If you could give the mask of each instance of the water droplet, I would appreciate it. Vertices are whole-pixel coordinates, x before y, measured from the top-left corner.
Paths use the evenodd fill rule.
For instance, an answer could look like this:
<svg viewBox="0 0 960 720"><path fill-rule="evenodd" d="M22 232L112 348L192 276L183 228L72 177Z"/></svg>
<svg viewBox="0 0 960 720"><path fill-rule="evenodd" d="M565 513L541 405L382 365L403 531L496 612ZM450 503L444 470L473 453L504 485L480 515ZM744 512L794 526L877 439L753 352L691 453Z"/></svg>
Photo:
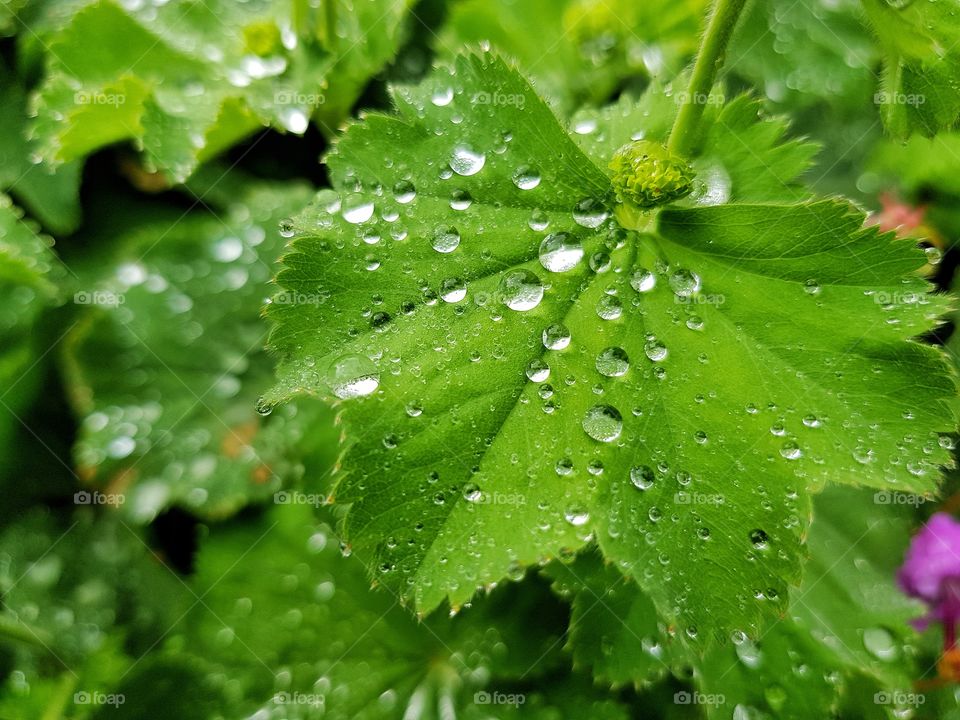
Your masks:
<svg viewBox="0 0 960 720"><path fill-rule="evenodd" d="M682 268L678 268L669 276L669 283L675 294L682 298L690 297L700 290L701 285L701 281L698 275L688 270Z"/></svg>
<svg viewBox="0 0 960 720"><path fill-rule="evenodd" d="M472 196L465 190L454 190L451 194L450 205L451 209L460 211L468 209L471 205L473 201Z"/></svg>
<svg viewBox="0 0 960 720"><path fill-rule="evenodd" d="M817 281L813 279L808 279L804 284L804 290L807 294L812 295L817 295L821 292L821 287Z"/></svg>
<svg viewBox="0 0 960 720"><path fill-rule="evenodd" d="M609 212L600 201L590 198L585 198L576 204L573 211L573 219L577 224L587 228L595 228L602 224L609 216Z"/></svg>
<svg viewBox="0 0 960 720"><path fill-rule="evenodd" d="M440 226L435 229L432 241L432 247L437 251L441 253L448 253L452 252L460 245L461 237L459 232L454 226Z"/></svg>
<svg viewBox="0 0 960 720"><path fill-rule="evenodd" d="M393 191L395 200L401 204L407 204L413 201L416 196L416 190L413 183L407 180L401 180L395 184Z"/></svg>
<svg viewBox="0 0 960 720"><path fill-rule="evenodd" d="M440 290L440 296L446 303L456 303L461 301L465 298L467 290L466 284L461 278L455 277L446 279L441 283Z"/></svg>
<svg viewBox="0 0 960 720"><path fill-rule="evenodd" d="M338 398L345 399L360 397L372 394L379 387L379 375L373 362L367 356L352 354L348 354L337 359L330 367L330 383L332 391Z"/></svg>
<svg viewBox="0 0 960 720"><path fill-rule="evenodd" d="M555 468L556 474L559 476L567 476L573 474L573 461L569 458L562 458L557 461Z"/></svg>
<svg viewBox="0 0 960 720"><path fill-rule="evenodd" d="M518 168L513 174L512 179L515 185L522 190L531 190L537 187L541 181L541 177L539 171L534 167L525 165Z"/></svg>
<svg viewBox="0 0 960 720"><path fill-rule="evenodd" d="M582 426L587 435L600 442L612 442L618 438L622 430L622 416L617 409L609 405L595 405L586 412L582 422Z"/></svg>
<svg viewBox="0 0 960 720"><path fill-rule="evenodd" d="M799 459L802 455L802 451L799 445L794 441L787 441L781 446L780 451L781 456L787 459L792 460Z"/></svg>
<svg viewBox="0 0 960 720"><path fill-rule="evenodd" d="M552 272L564 272L573 269L583 257L584 250L579 240L569 233L565 232L557 232L546 236L540 244L539 253L539 259L542 266Z"/></svg>
<svg viewBox="0 0 960 720"><path fill-rule="evenodd" d="M668 350L664 344L658 340L652 339L645 344L644 349L645 354L651 361L660 362L666 359L668 355Z"/></svg>
<svg viewBox="0 0 960 720"><path fill-rule="evenodd" d="M638 293L645 293L650 291L656 286L656 275L648 269L640 268L633 273L630 280L631 287Z"/></svg>
<svg viewBox="0 0 960 720"><path fill-rule="evenodd" d="M464 176L471 176L481 171L485 164L485 155L482 153L478 153L466 146L461 145L454 148L450 162L450 166L453 171L459 175Z"/></svg>
<svg viewBox="0 0 960 720"><path fill-rule="evenodd" d="M367 221L372 217L374 210L374 202L361 193L352 193L345 198L342 205L341 213L344 220L352 224L359 224Z"/></svg>
<svg viewBox="0 0 960 720"><path fill-rule="evenodd" d="M652 468L648 466L633 466L630 471L630 479L633 485L637 488L644 491L652 487L655 481L655 474Z"/></svg>
<svg viewBox="0 0 960 720"><path fill-rule="evenodd" d="M880 660L885 661L890 661L896 658L898 654L898 647L894 638L890 632L882 627L872 627L864 630L863 637L863 643L865 648L871 655Z"/></svg>
<svg viewBox="0 0 960 720"><path fill-rule="evenodd" d="M550 222L549 217L546 212L538 208L534 209L528 222L528 226L533 230L539 232L544 230L548 227Z"/></svg>
<svg viewBox="0 0 960 720"><path fill-rule="evenodd" d="M546 362L539 358L535 358L529 362L525 369L525 373L528 379L533 382L541 383L547 380L550 374L550 367Z"/></svg>
<svg viewBox="0 0 960 720"><path fill-rule="evenodd" d="M596 368L599 373L607 377L619 377L625 374L629 368L629 358L626 352L622 347L609 347L600 352L596 360Z"/></svg>
<svg viewBox="0 0 960 720"><path fill-rule="evenodd" d="M763 549L767 548L769 540L767 533L763 530L758 528L751 531L749 535L750 540L754 547L758 549Z"/></svg>
<svg viewBox="0 0 960 720"><path fill-rule="evenodd" d="M542 341L545 348L551 350L562 350L569 346L571 339L571 335L568 329L562 324L556 323L545 328L542 334Z"/></svg>
<svg viewBox="0 0 960 720"><path fill-rule="evenodd" d="M499 290L502 302L510 309L518 311L528 311L538 306L543 297L544 289L538 277L532 272L525 270L514 270L504 275L500 282Z"/></svg>
<svg viewBox="0 0 960 720"><path fill-rule="evenodd" d="M606 295L598 301L596 308L597 315L602 319L607 320L614 320L619 318L622 314L622 302L615 296Z"/></svg>
<svg viewBox="0 0 960 720"><path fill-rule="evenodd" d="M273 405L265 400L263 397L259 397L256 403L256 409L257 413L263 416L266 416L271 414L273 410Z"/></svg>
<svg viewBox="0 0 960 720"><path fill-rule="evenodd" d="M434 105L440 107L449 105L454 96L454 91L452 87L436 88L432 95L431 100Z"/></svg>
<svg viewBox="0 0 960 720"><path fill-rule="evenodd" d="M574 507L567 510L564 515L566 521L574 527L580 527L586 524L590 518L589 512L582 508L578 507Z"/></svg>

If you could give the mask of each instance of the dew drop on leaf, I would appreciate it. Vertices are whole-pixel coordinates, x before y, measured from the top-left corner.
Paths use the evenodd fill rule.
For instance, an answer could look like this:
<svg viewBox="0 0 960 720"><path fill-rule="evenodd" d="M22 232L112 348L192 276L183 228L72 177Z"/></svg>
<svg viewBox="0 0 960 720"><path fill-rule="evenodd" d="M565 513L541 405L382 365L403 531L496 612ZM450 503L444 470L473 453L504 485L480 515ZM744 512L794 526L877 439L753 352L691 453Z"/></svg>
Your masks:
<svg viewBox="0 0 960 720"><path fill-rule="evenodd" d="M338 398L347 399L370 395L379 387L379 375L373 362L363 355L347 354L334 361L330 368L330 385L333 392Z"/></svg>
<svg viewBox="0 0 960 720"><path fill-rule="evenodd" d="M442 281L440 288L440 296L446 303L456 303L461 301L465 298L467 289L466 283L460 278L454 277Z"/></svg>
<svg viewBox="0 0 960 720"><path fill-rule="evenodd" d="M486 157L483 153L479 153L464 145L458 145L453 151L450 163L451 169L460 176L471 176L481 171L485 164Z"/></svg>
<svg viewBox="0 0 960 720"><path fill-rule="evenodd" d="M612 406L603 404L593 406L585 413L582 423L583 428L587 435L600 442L612 442L618 438L622 430L622 417L619 411Z"/></svg>
<svg viewBox="0 0 960 720"><path fill-rule="evenodd" d="M599 300L596 307L597 314L601 319L608 320L617 320L622 314L622 302L616 297L606 295Z"/></svg>
<svg viewBox="0 0 960 720"><path fill-rule="evenodd" d="M625 374L629 368L629 356L623 348L614 346L606 348L598 354L595 365L598 372L607 377L619 377Z"/></svg>
<svg viewBox="0 0 960 720"><path fill-rule="evenodd" d="M669 283L675 294L682 298L688 298L698 292L701 286L701 281L698 275L686 269L680 268L672 272L669 278Z"/></svg>
<svg viewBox="0 0 960 720"><path fill-rule="evenodd" d="M589 521L590 517L589 513L585 509L578 507L573 507L568 509L567 509L564 515L566 521L571 525L575 527L580 527L584 525Z"/></svg>
<svg viewBox="0 0 960 720"><path fill-rule="evenodd" d="M344 199L341 211L343 219L352 224L359 224L367 221L372 217L374 210L374 203L367 197L361 193L352 193Z"/></svg>
<svg viewBox="0 0 960 720"><path fill-rule="evenodd" d="M565 232L557 232L546 236L540 244L539 253L539 259L542 266L550 272L566 272L576 267L583 257L584 251L581 243L572 234Z"/></svg>
<svg viewBox="0 0 960 720"><path fill-rule="evenodd" d="M541 181L541 176L539 170L531 166L524 165L518 168L512 175L512 180L517 187L522 190L531 190L537 187Z"/></svg>
<svg viewBox="0 0 960 720"><path fill-rule="evenodd" d="M416 196L416 190L413 184L407 180L402 180L395 184L393 190L395 200L401 204L407 204L413 201Z"/></svg>
<svg viewBox="0 0 960 720"><path fill-rule="evenodd" d="M577 203L573 210L573 219L577 224L587 228L595 228L601 225L609 216L609 212L600 201L590 198L585 198Z"/></svg>
<svg viewBox="0 0 960 720"><path fill-rule="evenodd" d="M542 341L545 348L551 350L562 350L569 346L571 339L571 335L568 329L562 324L556 323L545 328L542 334Z"/></svg>
<svg viewBox="0 0 960 720"><path fill-rule="evenodd" d="M525 370L526 377L533 382L541 383L547 380L550 374L550 367L546 362L539 358L535 358L528 363Z"/></svg>
<svg viewBox="0 0 960 720"><path fill-rule="evenodd" d="M460 211L468 209L471 205L473 201L472 196L466 190L458 189L451 192L450 205L451 209Z"/></svg>
<svg viewBox="0 0 960 720"><path fill-rule="evenodd" d="M656 277L654 273L644 268L640 268L633 273L630 280L631 287L638 293L645 293L650 291L656 286Z"/></svg>
<svg viewBox="0 0 960 720"><path fill-rule="evenodd" d="M528 311L538 306L543 297L544 289L538 277L532 272L525 270L514 270L504 275L500 282L500 293L503 304L514 311Z"/></svg>
<svg viewBox="0 0 960 720"><path fill-rule="evenodd" d="M632 484L637 488L641 490L647 490L655 483L655 472L648 466L633 466L630 471L630 479Z"/></svg>
<svg viewBox="0 0 960 720"><path fill-rule="evenodd" d="M432 247L437 251L441 253L448 253L452 252L459 246L461 239L459 231L454 226L440 226L435 229L432 240Z"/></svg>
<svg viewBox="0 0 960 720"><path fill-rule="evenodd" d="M664 344L658 340L652 339L645 344L644 349L645 354L651 361L660 362L666 359L668 355L668 350Z"/></svg>

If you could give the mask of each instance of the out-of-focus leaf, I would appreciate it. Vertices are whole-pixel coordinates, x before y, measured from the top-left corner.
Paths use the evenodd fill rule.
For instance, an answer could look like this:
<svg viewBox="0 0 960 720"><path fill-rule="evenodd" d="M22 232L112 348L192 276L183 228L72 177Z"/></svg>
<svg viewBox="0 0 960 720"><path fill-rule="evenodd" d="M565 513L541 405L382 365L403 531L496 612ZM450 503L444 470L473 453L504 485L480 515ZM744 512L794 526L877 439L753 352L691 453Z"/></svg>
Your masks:
<svg viewBox="0 0 960 720"><path fill-rule="evenodd" d="M884 52L884 75L878 97L885 125L892 134L903 138L916 131L929 137L943 129L954 126L960 116L960 25L957 21L960 5L959 0L938 0L934 2L913 2L909 0L863 0L863 5Z"/></svg>
<svg viewBox="0 0 960 720"><path fill-rule="evenodd" d="M672 76L680 69L695 49L706 8L702 0L657 0L645 2L626 0L469 0L452 5L450 18L436 43L440 56L450 59L466 45L487 44L516 59L540 92L567 113L584 104L606 101L619 86L637 78ZM492 105L519 102L523 99L497 95L493 86L477 90L475 103Z"/></svg>
<svg viewBox="0 0 960 720"><path fill-rule="evenodd" d="M157 4L120 5L108 0L85 3L63 28L50 33L47 78L36 96L34 130L42 157L54 162L77 159L105 145L129 139L144 149L149 162L174 180L183 181L199 165L264 125L299 134L306 130L311 117L330 131L338 125L372 75L379 71L392 57L404 36L410 0L335 0L319 8L304 2L195 2L183 0Z"/></svg>
<svg viewBox="0 0 960 720"><path fill-rule="evenodd" d="M125 228L113 251L87 272L74 300L82 308L78 324L66 339L67 386L82 422L74 456L81 476L91 487L121 499L119 509L138 522L147 522L168 505L182 505L204 516L226 516L248 503L263 500L298 480L308 459L296 449L309 429L316 450L328 458L318 464L327 472L338 445L330 411L320 403L307 401L264 418L255 409L259 392L272 376L272 362L263 349L265 334L259 311L270 290L271 265L284 245L278 223L311 196L310 188L298 183L270 185L238 185L221 212L165 210ZM290 295L275 302L319 302L317 297Z"/></svg>

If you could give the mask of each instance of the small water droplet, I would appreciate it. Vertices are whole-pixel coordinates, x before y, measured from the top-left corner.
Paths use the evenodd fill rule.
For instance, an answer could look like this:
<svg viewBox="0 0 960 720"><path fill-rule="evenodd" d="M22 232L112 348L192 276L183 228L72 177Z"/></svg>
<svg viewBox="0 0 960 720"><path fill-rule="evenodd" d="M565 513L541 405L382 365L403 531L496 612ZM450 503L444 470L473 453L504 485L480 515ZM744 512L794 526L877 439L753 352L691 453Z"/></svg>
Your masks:
<svg viewBox="0 0 960 720"><path fill-rule="evenodd" d="M622 416L617 409L609 405L595 405L585 413L582 423L583 428L587 435L600 442L612 442L618 438L622 430Z"/></svg>
<svg viewBox="0 0 960 720"><path fill-rule="evenodd" d="M513 174L512 179L515 185L522 190L531 190L537 187L541 181L541 177L539 171L533 166L525 165L518 168Z"/></svg>
<svg viewBox="0 0 960 720"><path fill-rule="evenodd" d="M552 272L566 272L576 267L583 257L584 250L580 241L568 232L557 232L546 236L540 244L539 253L539 259L542 266Z"/></svg>
<svg viewBox="0 0 960 720"><path fill-rule="evenodd" d="M435 229L432 240L432 247L437 251L441 253L448 253L452 252L460 245L461 237L459 232L454 226L440 226Z"/></svg>
<svg viewBox="0 0 960 720"><path fill-rule="evenodd" d="M366 356L354 354L349 354L340 357L331 365L329 373L331 389L338 398L347 399L371 395L379 387L379 375L373 362Z"/></svg>
<svg viewBox="0 0 960 720"><path fill-rule="evenodd" d="M538 306L543 297L544 291L542 283L534 273L526 270L514 270L504 275L500 282L500 294L502 302L510 309L518 311L528 311Z"/></svg>
<svg viewBox="0 0 960 720"><path fill-rule="evenodd" d="M605 349L598 354L595 365L598 372L607 377L619 377L625 374L629 368L629 358L624 348L613 346Z"/></svg>
<svg viewBox="0 0 960 720"><path fill-rule="evenodd" d="M630 479L633 485L637 488L644 491L652 487L655 481L655 474L652 468L648 466L635 466L630 469Z"/></svg>

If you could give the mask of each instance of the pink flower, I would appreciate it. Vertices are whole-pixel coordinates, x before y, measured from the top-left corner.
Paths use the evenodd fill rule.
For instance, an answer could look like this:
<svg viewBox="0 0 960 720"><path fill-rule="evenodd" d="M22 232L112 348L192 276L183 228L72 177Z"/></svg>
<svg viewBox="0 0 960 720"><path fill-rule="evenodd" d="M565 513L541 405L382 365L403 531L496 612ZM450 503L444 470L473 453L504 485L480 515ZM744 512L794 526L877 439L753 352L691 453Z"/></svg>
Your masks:
<svg viewBox="0 0 960 720"><path fill-rule="evenodd" d="M923 600L930 606L930 613L914 622L916 627L922 630L931 622L941 622L944 627L944 649L948 651L954 648L956 643L956 627L960 617L960 524L946 513L936 513L912 540L903 564L898 573L898 582L903 591L909 595Z"/></svg>

